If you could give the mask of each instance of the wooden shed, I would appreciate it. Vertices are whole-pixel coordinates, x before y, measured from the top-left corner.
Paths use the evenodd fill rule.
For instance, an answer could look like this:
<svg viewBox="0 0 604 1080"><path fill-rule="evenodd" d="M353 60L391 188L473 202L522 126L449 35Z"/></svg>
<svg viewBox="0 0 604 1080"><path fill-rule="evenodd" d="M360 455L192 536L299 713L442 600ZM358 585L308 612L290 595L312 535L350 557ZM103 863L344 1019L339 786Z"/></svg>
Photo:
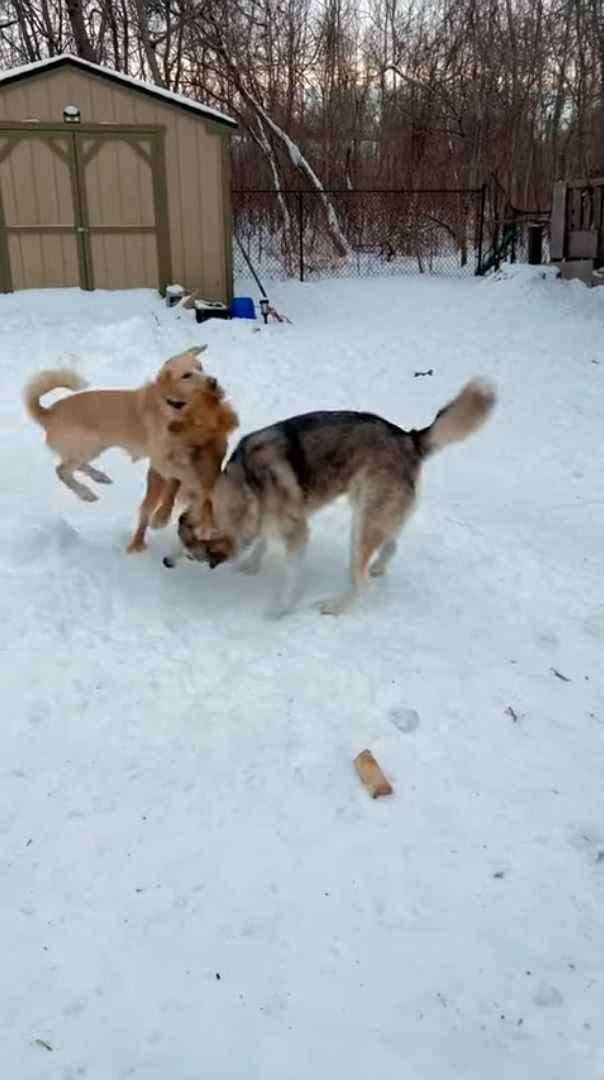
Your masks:
<svg viewBox="0 0 604 1080"><path fill-rule="evenodd" d="M0 74L0 292L28 288L80 286L85 289L157 288L161 291L174 282L214 300L227 301L232 294L232 229L230 199L230 136L237 129L234 121L216 110L170 92L75 57L61 55Z"/></svg>

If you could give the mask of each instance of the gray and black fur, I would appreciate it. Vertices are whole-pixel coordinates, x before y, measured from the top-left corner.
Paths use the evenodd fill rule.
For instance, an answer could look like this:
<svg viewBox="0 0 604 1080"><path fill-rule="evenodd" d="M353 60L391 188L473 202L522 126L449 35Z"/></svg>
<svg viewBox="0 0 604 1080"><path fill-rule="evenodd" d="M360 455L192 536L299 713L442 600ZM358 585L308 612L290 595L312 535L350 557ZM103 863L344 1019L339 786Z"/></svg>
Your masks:
<svg viewBox="0 0 604 1080"><path fill-rule="evenodd" d="M203 531L194 505L181 516L178 535L188 555L214 566L238 556L245 548L256 545L243 569L258 571L268 536L277 536L284 544L290 564L295 565L308 540L308 516L345 493L353 503L354 517L349 588L343 596L321 602L323 613L337 613L349 605L370 576L382 575L395 550L398 532L413 509L423 460L445 444L463 439L483 424L495 403L494 391L480 382L472 382L438 414L429 428L407 431L375 415L349 411L315 412L293 417L244 437L235 449L212 493L214 527L209 534ZM281 612L290 609L293 597L293 578L290 574L279 608Z"/></svg>

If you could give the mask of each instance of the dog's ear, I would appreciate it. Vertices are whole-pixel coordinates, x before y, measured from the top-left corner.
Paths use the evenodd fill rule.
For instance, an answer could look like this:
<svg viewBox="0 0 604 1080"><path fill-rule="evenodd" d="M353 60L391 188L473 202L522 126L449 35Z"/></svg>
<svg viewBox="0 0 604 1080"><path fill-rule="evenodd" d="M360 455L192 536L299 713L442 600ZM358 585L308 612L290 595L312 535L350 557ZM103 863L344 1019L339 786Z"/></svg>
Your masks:
<svg viewBox="0 0 604 1080"><path fill-rule="evenodd" d="M207 350L208 347L207 343L202 345L194 345L185 350L185 352L194 356L200 355Z"/></svg>

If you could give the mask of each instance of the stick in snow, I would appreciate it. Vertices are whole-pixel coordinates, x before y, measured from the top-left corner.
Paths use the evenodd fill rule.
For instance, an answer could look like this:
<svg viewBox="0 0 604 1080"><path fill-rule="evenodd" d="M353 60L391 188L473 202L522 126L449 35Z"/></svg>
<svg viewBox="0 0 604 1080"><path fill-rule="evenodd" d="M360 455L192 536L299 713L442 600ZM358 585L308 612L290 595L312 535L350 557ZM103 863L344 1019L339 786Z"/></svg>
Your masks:
<svg viewBox="0 0 604 1080"><path fill-rule="evenodd" d="M49 1052L53 1052L53 1048L46 1040L39 1038L34 1039L34 1044L41 1047L45 1049Z"/></svg>
<svg viewBox="0 0 604 1080"><path fill-rule="evenodd" d="M370 750L366 749L359 754L354 760L354 764L359 776L372 798L376 798L392 794L393 789L381 769Z"/></svg>

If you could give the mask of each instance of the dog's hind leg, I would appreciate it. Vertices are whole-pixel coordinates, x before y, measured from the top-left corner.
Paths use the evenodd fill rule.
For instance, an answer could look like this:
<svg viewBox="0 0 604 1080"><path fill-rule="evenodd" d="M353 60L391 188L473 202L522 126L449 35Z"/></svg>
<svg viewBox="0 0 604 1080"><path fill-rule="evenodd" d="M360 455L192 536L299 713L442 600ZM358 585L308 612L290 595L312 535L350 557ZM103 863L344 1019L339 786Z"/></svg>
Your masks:
<svg viewBox="0 0 604 1080"><path fill-rule="evenodd" d="M348 588L339 596L318 601L317 606L322 615L338 615L347 610L356 599L367 583L369 561L373 554L385 545L386 539L382 530L377 526L371 526L368 522L364 521L359 531L359 535L352 556L350 570L350 582Z"/></svg>
<svg viewBox="0 0 604 1080"><path fill-rule="evenodd" d="M87 463L78 466L78 470L86 475L94 482L100 484L112 484L112 479L104 472Z"/></svg>
<svg viewBox="0 0 604 1080"><path fill-rule="evenodd" d="M68 459L61 462L56 468L56 474L61 481L83 501L91 502L97 501L98 497L95 492L77 480L74 475L74 471L83 469L82 463Z"/></svg>
<svg viewBox="0 0 604 1080"><path fill-rule="evenodd" d="M364 500L356 509L352 535L350 573L350 585L341 596L318 601L317 607L322 614L337 615L347 610L365 588L369 576L381 576L396 550L396 537L413 508L415 500L413 490L396 488L389 498L384 499L379 489ZM375 563L370 562L377 552Z"/></svg>

